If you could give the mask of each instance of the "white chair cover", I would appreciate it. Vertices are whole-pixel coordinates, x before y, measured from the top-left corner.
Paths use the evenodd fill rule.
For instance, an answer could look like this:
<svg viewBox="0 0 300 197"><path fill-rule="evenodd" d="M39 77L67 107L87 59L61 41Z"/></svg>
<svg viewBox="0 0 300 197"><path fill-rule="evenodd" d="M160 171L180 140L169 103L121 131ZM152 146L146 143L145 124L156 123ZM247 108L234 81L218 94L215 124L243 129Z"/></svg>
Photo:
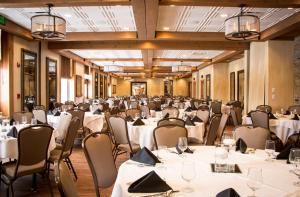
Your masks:
<svg viewBox="0 0 300 197"><path fill-rule="evenodd" d="M44 110L34 110L32 111L34 118L43 123L47 123L47 119L46 114Z"/></svg>
<svg viewBox="0 0 300 197"><path fill-rule="evenodd" d="M63 140L65 137L65 135L67 131L72 118L72 115L71 114L66 112L62 112L60 116L59 121L57 127L57 132L58 136L56 137L60 140Z"/></svg>

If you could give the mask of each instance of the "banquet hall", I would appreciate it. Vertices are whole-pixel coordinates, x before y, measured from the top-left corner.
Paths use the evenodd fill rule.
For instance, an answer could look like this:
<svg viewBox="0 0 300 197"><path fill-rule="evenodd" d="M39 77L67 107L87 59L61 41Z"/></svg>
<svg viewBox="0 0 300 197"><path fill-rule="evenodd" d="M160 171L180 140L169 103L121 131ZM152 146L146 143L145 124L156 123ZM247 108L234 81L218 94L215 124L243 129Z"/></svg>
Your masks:
<svg viewBox="0 0 300 197"><path fill-rule="evenodd" d="M277 1L273 0L54 0L0 0L0 196L15 197L32 196L101 197L142 197L166 196L182 197L300 197L300 0Z"/></svg>

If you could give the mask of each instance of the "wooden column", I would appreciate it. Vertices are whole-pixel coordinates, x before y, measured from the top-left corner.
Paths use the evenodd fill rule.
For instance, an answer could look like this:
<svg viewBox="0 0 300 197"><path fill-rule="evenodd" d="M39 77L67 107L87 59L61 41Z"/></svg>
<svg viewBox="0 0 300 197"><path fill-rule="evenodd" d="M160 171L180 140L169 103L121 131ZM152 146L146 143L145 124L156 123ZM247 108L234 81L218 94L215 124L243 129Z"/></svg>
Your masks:
<svg viewBox="0 0 300 197"><path fill-rule="evenodd" d="M5 116L11 116L13 112L13 96L17 96L13 94L13 35L8 33L2 30L1 35L1 53L0 74L0 111L4 113L2 114Z"/></svg>

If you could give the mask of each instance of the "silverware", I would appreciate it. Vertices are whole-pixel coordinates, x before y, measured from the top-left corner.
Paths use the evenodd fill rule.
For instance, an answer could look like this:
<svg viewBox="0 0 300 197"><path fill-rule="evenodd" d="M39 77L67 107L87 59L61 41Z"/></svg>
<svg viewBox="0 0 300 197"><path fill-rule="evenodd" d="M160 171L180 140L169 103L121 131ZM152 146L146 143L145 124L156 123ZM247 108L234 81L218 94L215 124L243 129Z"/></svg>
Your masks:
<svg viewBox="0 0 300 197"><path fill-rule="evenodd" d="M168 197L172 195L170 194L176 193L181 191L178 190L169 190L169 191L157 193L156 194L148 195L138 196L141 197L155 197L159 196Z"/></svg>

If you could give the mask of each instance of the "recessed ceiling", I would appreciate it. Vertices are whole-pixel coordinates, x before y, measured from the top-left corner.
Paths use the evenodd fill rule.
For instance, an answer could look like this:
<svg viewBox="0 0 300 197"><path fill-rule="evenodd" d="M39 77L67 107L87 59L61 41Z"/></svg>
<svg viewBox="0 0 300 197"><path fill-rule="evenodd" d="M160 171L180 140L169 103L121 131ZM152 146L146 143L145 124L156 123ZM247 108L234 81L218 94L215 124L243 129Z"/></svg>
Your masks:
<svg viewBox="0 0 300 197"><path fill-rule="evenodd" d="M174 58L191 59L210 59L220 54L225 51L217 50L157 50L154 56L157 58Z"/></svg>
<svg viewBox="0 0 300 197"><path fill-rule="evenodd" d="M72 52L82 57L83 58L89 59L94 58L142 58L142 55L140 50L69 50Z"/></svg>
<svg viewBox="0 0 300 197"><path fill-rule="evenodd" d="M142 62L127 62L121 61L123 62L118 61L112 62L114 61L91 61L97 65L102 66L108 66L112 65L121 66L144 66L144 63Z"/></svg>
<svg viewBox="0 0 300 197"><path fill-rule="evenodd" d="M56 7L52 8L52 14L60 16L64 18L67 22L67 32L108 32L131 31L136 31L136 28L132 8L131 6L87 6L85 7ZM30 18L38 13L34 12L43 12L47 11L47 7L43 8L9 8L1 9L0 13L10 19L24 27L30 30L31 26Z"/></svg>
<svg viewBox="0 0 300 197"><path fill-rule="evenodd" d="M240 8L234 7L219 7L185 6L159 6L159 14L157 28L158 31L176 31L199 32L220 32L224 31L224 22L226 18L237 14L240 12ZM250 12L260 17L261 21L261 31L262 31L268 28L290 16L300 11L300 9L276 8L246 8L245 11Z"/></svg>
<svg viewBox="0 0 300 197"><path fill-rule="evenodd" d="M155 64L155 65L160 66L198 66L203 62L177 62L171 61L173 62L162 61L164 62L157 61Z"/></svg>

